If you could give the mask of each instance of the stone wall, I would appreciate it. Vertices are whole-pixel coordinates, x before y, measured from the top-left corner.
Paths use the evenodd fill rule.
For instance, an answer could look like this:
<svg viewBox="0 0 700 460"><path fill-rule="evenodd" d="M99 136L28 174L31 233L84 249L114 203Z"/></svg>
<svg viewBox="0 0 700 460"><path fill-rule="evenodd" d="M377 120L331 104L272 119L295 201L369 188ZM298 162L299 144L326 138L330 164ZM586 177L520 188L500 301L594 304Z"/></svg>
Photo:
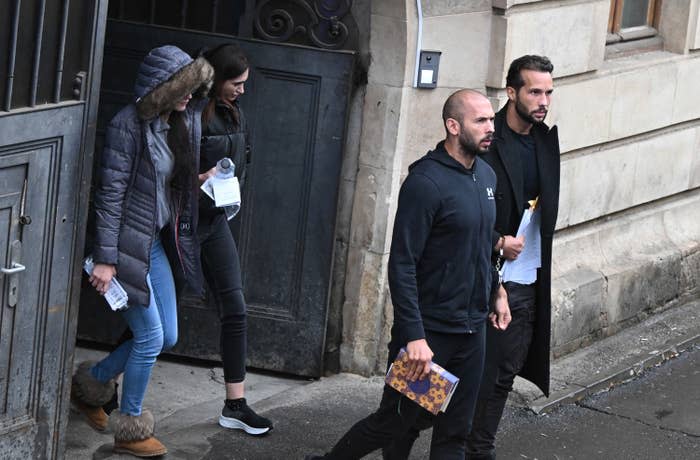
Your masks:
<svg viewBox="0 0 700 460"><path fill-rule="evenodd" d="M347 229L347 248L344 261L336 261L336 273L344 266L344 278L341 283L334 278L334 298L331 305L342 304L339 317L338 369L365 374L376 372L388 334L385 329L390 322L386 312L386 268L389 240L389 216L393 216L399 179L400 163L395 152L401 148L405 106L404 93L411 80L413 59L408 49L408 43L415 40L414 30L407 27L407 6L405 0L388 0L380 2L369 2L368 78L362 95L361 112L356 126L347 143L358 147L357 159L346 158L346 162L355 168L345 168L353 177L352 195L346 194L341 206L350 211L346 221L339 221L339 234ZM327 349L335 344L328 340Z"/></svg>
<svg viewBox="0 0 700 460"><path fill-rule="evenodd" d="M454 0L423 0L423 48L442 51L438 89L426 90L412 88L417 24L415 0L383 0L368 7L368 81L355 100L343 180L339 218L339 241L346 237L341 259L336 262L333 292L337 323L328 324L338 346L339 370L369 374L383 371L392 312L386 279L386 266L398 189L410 163L445 136L439 112L447 95L464 86L489 93L496 108L505 100L505 74L511 60L523 54L545 54L555 65L555 91L548 123L559 125L562 154L560 213L554 242L553 291L553 355L562 355L603 336L607 336L657 310L699 294L696 281L700 271L700 57L700 0L664 1L659 30L665 49L649 52L628 53L624 58L605 59L608 0L481 0L469 2Z"/></svg>

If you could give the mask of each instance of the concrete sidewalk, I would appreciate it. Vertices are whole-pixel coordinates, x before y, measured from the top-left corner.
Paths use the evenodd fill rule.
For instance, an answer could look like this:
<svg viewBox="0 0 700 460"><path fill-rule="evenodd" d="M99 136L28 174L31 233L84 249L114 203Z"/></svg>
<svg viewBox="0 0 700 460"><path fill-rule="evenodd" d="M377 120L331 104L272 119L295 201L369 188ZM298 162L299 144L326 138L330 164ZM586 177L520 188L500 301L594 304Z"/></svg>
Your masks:
<svg viewBox="0 0 700 460"><path fill-rule="evenodd" d="M241 432L222 429L216 422L223 403L223 377L221 368L182 364L160 359L156 365L144 405L153 411L157 419L156 434L169 449L167 459L301 459L308 453L325 451L356 421L373 411L379 402L383 381L381 377L365 378L349 374L341 374L314 381L279 377L269 374L249 373L246 383L248 401L257 411L274 420L275 430L267 436L255 438ZM641 323L554 362L552 368L552 396L545 399L527 382L519 381L509 403L530 408L537 413L547 412L558 406L567 404L635 377L643 370L675 356L685 349L700 343L700 301L694 301L657 314ZM112 434L100 434L92 430L77 413L71 412L67 440L66 459L117 459L130 457L112 454ZM422 436L414 449L413 459L426 458L430 436ZM102 357L103 352L79 348L74 362ZM380 455L366 457L380 459Z"/></svg>

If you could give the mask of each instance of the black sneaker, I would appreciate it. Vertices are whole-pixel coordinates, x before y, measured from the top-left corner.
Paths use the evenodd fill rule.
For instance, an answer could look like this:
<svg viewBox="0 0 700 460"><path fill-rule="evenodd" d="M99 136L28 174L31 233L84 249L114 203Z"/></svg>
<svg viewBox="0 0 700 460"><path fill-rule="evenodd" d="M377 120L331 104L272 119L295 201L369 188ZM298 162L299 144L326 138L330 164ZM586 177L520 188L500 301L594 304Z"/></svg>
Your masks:
<svg viewBox="0 0 700 460"><path fill-rule="evenodd" d="M272 422L268 419L257 415L247 404L245 398L233 400L226 400L222 413L219 419L219 425L225 428L234 429L242 429L247 433L256 436L262 435L270 431L273 427Z"/></svg>

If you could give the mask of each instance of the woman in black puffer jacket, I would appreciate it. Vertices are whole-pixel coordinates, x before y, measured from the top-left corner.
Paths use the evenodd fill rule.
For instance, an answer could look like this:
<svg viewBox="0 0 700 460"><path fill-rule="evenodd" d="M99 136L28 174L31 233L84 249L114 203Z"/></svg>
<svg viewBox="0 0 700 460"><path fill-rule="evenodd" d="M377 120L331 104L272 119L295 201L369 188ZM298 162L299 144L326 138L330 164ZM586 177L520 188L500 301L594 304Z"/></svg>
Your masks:
<svg viewBox="0 0 700 460"><path fill-rule="evenodd" d="M243 294L240 263L236 244L230 231L223 208L217 208L209 197L200 193L198 235L201 248L201 258L204 275L218 305L221 322L221 352L224 370L226 398L219 420L220 425L227 428L240 429L251 435L262 435L272 429L272 423L267 419L256 414L246 403L244 392L246 349L246 306ZM200 171L200 181L203 182L214 173L216 164L221 158L228 157L235 163L235 173L242 187L245 183L246 167L250 157L246 118L239 105L239 98L245 91L244 87L249 75L248 60L240 48L232 44L224 44L204 54L215 69L215 77L209 102L203 114Z"/></svg>
<svg viewBox="0 0 700 460"><path fill-rule="evenodd" d="M195 289L201 291L201 273L198 249L194 234L196 227L195 175L198 165L201 109L188 104L194 91L211 80L213 69L203 57L195 60L177 47L163 46L153 50L146 56L139 69L135 89L136 101L118 112L107 128L95 198L96 227L93 257L95 263L90 282L102 294L116 275L128 294L128 309L121 312L134 336L98 363L82 362L73 379L72 398L92 426L101 431L106 430L108 417L101 407L114 395L116 377L123 372L121 407L110 416L115 438L114 450L142 457L165 454L167 450L153 435L154 421L151 413L141 408L152 368L159 353L175 344L177 337L177 319L175 289L172 272L163 246L174 246L183 270Z"/></svg>

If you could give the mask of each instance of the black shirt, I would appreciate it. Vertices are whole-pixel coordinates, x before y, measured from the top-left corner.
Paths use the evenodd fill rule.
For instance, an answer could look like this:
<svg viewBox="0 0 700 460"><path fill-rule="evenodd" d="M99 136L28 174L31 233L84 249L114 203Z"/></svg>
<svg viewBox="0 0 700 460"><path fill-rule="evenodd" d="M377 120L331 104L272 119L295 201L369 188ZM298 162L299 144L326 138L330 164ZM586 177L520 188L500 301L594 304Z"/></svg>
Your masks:
<svg viewBox="0 0 700 460"><path fill-rule="evenodd" d="M512 149L513 154L519 156L522 167L523 175L523 187L524 207L529 207L528 201L536 198L539 194L539 177L534 137L530 134L524 135L516 133L508 127L507 131L512 141L509 145Z"/></svg>

